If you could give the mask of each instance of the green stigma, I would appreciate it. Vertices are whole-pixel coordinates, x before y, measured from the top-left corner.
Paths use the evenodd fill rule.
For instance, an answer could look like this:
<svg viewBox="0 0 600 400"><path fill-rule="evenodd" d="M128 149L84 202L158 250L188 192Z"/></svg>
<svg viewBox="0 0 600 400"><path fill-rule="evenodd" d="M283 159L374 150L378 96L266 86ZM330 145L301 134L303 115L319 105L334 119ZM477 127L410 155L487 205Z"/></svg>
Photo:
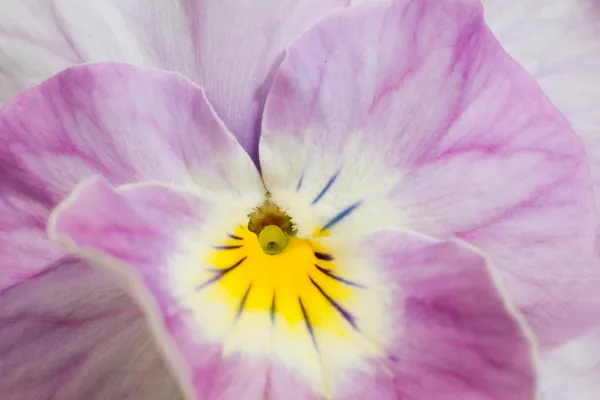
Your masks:
<svg viewBox="0 0 600 400"><path fill-rule="evenodd" d="M273 255L281 253L287 245L289 240L289 236L285 234L279 226L275 225L268 225L259 232L258 236L258 240L260 245L265 253L269 255Z"/></svg>

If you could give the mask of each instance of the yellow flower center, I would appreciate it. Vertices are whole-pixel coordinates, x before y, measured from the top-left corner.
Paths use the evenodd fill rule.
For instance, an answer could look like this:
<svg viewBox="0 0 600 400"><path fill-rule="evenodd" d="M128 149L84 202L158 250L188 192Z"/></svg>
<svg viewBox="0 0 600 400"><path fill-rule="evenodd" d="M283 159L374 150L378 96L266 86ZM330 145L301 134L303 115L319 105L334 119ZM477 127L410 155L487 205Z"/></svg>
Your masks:
<svg viewBox="0 0 600 400"><path fill-rule="evenodd" d="M348 281L336 273L335 257L313 240L285 236L287 243L280 243L281 230L271 225L263 229L268 231L258 237L246 227L239 227L219 244L209 256L209 264L214 267L214 276L203 283L200 288L210 285L215 286L214 295L230 306L239 318L246 313L268 313L273 321L277 318L281 318L291 326L301 323L306 324L308 332L314 340L313 328L317 327L343 335L348 329L348 324L355 328L354 317L344 305L361 286L355 282ZM272 241L278 249L270 254L266 249Z"/></svg>

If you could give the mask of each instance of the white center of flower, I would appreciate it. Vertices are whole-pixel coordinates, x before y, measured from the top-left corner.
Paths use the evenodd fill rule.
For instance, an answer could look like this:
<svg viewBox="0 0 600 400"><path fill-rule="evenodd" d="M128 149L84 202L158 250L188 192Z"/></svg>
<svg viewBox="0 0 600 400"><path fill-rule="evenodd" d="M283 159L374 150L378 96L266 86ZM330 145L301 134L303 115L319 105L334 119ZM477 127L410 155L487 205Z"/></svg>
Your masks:
<svg viewBox="0 0 600 400"><path fill-rule="evenodd" d="M222 344L224 356L239 354L257 359L268 359L305 378L316 392L327 397L336 392L336 387L343 384L348 372L369 370L369 359L385 357L390 340L390 331L386 314L390 309L390 290L376 273L376 266L369 265L369 255L359 257L353 253L352 243L337 240L326 231L317 231L310 237L298 237L291 234L289 219L278 218L276 213L267 214L250 220L250 224L234 225L209 239L210 246L198 245L207 242L205 236L192 233L181 240L179 255L169 262L178 276L173 276L172 285L180 295L179 301L195 316L190 322L199 332L202 339Z"/></svg>

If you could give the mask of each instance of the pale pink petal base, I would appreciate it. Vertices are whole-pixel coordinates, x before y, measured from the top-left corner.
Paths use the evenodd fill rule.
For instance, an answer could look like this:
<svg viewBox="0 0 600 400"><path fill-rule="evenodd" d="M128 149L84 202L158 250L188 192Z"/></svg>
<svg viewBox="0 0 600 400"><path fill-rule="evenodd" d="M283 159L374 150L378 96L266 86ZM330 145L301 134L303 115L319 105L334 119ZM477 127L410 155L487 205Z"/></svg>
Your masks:
<svg viewBox="0 0 600 400"><path fill-rule="evenodd" d="M508 293L531 325L542 346L554 346L585 331L600 322L600 266L594 247L596 224L592 183L585 153L565 118L551 105L532 78L504 52L483 21L482 7L479 0L419 1L400 0L393 2L375 2L335 12L291 45L267 101L261 141L261 161L264 178L274 198L309 215L316 215L314 229L335 221L332 233L357 233L385 227L401 227L443 239L455 235L480 248L500 271Z"/></svg>

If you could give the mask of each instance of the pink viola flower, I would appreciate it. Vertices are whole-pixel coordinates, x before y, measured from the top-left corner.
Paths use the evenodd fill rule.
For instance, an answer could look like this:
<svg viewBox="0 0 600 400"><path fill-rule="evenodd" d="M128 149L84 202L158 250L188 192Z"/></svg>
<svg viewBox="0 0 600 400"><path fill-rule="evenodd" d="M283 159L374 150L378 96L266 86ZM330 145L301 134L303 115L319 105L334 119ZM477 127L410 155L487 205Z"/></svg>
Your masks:
<svg viewBox="0 0 600 400"><path fill-rule="evenodd" d="M547 356L600 323L598 259L595 248L596 214L588 160L568 122L548 100L531 76L506 54L484 22L482 7L478 0L395 0L330 11L347 2L265 2L261 12L234 0L152 4L141 10L139 2L105 2L103 6L70 2L24 1L0 14L0 47L8 56L0 59L0 89L5 103L0 112L0 253L3 263L0 285L0 388L6 399L152 398L243 399L366 399L514 400L535 399L545 378ZM126 61L74 66L9 100L20 89L75 63L104 60ZM52 57L35 69L20 69L21 62L44 50Z"/></svg>

